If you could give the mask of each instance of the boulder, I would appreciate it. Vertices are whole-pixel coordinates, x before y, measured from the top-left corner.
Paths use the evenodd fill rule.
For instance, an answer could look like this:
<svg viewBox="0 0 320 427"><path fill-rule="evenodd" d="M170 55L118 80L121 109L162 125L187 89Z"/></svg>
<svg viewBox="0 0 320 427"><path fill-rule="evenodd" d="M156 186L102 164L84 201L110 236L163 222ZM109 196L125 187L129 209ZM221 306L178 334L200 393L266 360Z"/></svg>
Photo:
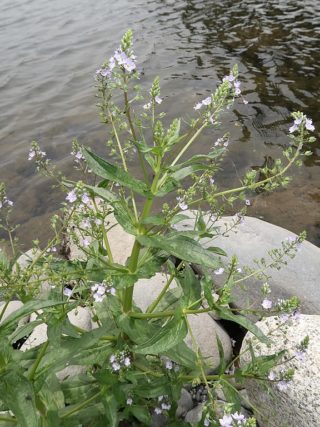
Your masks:
<svg viewBox="0 0 320 427"><path fill-rule="evenodd" d="M212 370L218 367L220 360L218 347L216 338L218 335L223 347L225 361L230 361L232 354L232 350L231 339L225 331L216 321L212 319L208 313L202 313L195 315L197 314L188 315L188 321L190 325L193 336L195 337L200 350ZM140 279L136 284L134 288L133 298L136 304L142 311L146 311L148 307L154 300L161 291L166 282L167 278L165 274L157 273L155 276L149 279ZM186 344L191 348L193 348L193 342L189 333L185 339ZM170 289L174 289L177 284L173 281L170 286Z"/></svg>
<svg viewBox="0 0 320 427"><path fill-rule="evenodd" d="M78 327L82 330L87 331L91 330L91 315L88 309L79 306L68 313L68 317L70 321L73 325ZM24 343L21 348L22 351L26 351L39 345L47 341L47 325L43 323L44 324L37 325L33 330L31 334ZM34 321L38 317L36 313L33 313L30 317L30 321Z"/></svg>
<svg viewBox="0 0 320 427"><path fill-rule="evenodd" d="M5 310L4 314L3 314L1 319L0 324L13 313L22 307L23 307L23 303L20 301L16 300L14 301L10 301ZM24 318L19 321L19 326L20 326L27 323L29 320L29 316L25 316ZM0 312L1 314L4 307L5 302L0 302Z"/></svg>
<svg viewBox="0 0 320 427"><path fill-rule="evenodd" d="M203 246L213 246L222 248L229 256L225 261L225 265L232 255L236 255L239 262L239 267L247 266L255 268L254 259L264 258L270 261L269 251L276 248L281 248L281 243L289 238L296 238L295 234L285 229L253 217L245 217L241 223L228 232L236 218L225 216L213 225L220 228L220 234L211 239L202 239ZM279 298L288 298L294 295L300 299L303 314L317 314L320 306L320 288L317 281L320 276L320 249L306 240L300 246L294 259L286 258L287 264L279 270L269 268L265 271L270 277L269 282L272 292L270 298L275 301ZM263 281L252 278L245 282L246 286L236 287L233 291L233 296L237 306L243 308L253 304L254 308L261 308L262 295L260 291ZM194 229L194 213L189 211L190 219L182 221L175 226L180 230ZM218 286L223 282L224 275L214 275L214 279ZM205 214L205 220L209 220L209 216Z"/></svg>
<svg viewBox="0 0 320 427"><path fill-rule="evenodd" d="M251 360L248 350L250 341L253 346L256 355L270 355L286 347L288 351L287 361L271 370L276 381L269 382L269 391L267 391L264 382L255 380L246 380L245 384L252 407L260 409L256 415L261 427L303 427L318 426L320 418L320 390L319 386L320 380L320 348L319 344L320 326L320 316L312 315L302 315L296 320L291 320L284 322L277 317L270 317L257 323L258 327L273 340L270 346L260 343L250 332L246 335L241 351L242 355L241 360L242 365ZM282 369L286 370L290 368L296 369L292 380L283 386L277 380ZM307 335L309 339L309 346L305 352L301 352L298 347Z"/></svg>

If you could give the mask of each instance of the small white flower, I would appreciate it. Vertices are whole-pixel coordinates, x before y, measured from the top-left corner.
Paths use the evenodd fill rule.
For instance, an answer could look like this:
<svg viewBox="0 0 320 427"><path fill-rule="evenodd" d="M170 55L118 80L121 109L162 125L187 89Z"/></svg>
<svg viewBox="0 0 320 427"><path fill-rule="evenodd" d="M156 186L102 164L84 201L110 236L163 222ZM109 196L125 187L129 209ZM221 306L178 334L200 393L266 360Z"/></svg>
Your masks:
<svg viewBox="0 0 320 427"><path fill-rule="evenodd" d="M215 271L214 269L214 274L219 275L223 274L224 270L225 269L221 267L217 269Z"/></svg>
<svg viewBox="0 0 320 427"><path fill-rule="evenodd" d="M271 309L273 304L273 302L272 301L268 299L264 299L261 304L264 309Z"/></svg>
<svg viewBox="0 0 320 427"><path fill-rule="evenodd" d="M97 219L94 220L95 224L99 226L103 223L102 222L101 220L97 218Z"/></svg>
<svg viewBox="0 0 320 427"><path fill-rule="evenodd" d="M113 371L119 371L121 368L120 364L118 362L114 362L111 364Z"/></svg>
<svg viewBox="0 0 320 427"><path fill-rule="evenodd" d="M36 151L32 149L29 151L28 158L29 161L33 159L36 155Z"/></svg>
<svg viewBox="0 0 320 427"><path fill-rule="evenodd" d="M83 238L85 239L82 239L82 244L84 247L88 247L90 244L89 240L87 238Z"/></svg>
<svg viewBox="0 0 320 427"><path fill-rule="evenodd" d="M163 99L158 96L155 97L155 101L157 104L161 104L163 100L161 100Z"/></svg>
<svg viewBox="0 0 320 427"><path fill-rule="evenodd" d="M73 190L69 192L66 197L66 200L70 202L71 203L75 202L77 199L77 195L75 191L76 190Z"/></svg>
<svg viewBox="0 0 320 427"><path fill-rule="evenodd" d="M109 361L111 362L109 363L112 363L116 361L116 357L113 353L110 357Z"/></svg>
<svg viewBox="0 0 320 427"><path fill-rule="evenodd" d="M194 107L194 110L198 110L202 108L203 105L202 102L197 103Z"/></svg>
<svg viewBox="0 0 320 427"><path fill-rule="evenodd" d="M155 414L159 415L162 414L162 410L160 408L156 407L154 411L155 413Z"/></svg>
<svg viewBox="0 0 320 427"><path fill-rule="evenodd" d="M277 386L278 390L282 392L282 391L286 391L287 390L289 386L289 382L287 381L282 380L277 383Z"/></svg>
<svg viewBox="0 0 320 427"><path fill-rule="evenodd" d="M151 103L150 102L148 103L144 105L143 104L143 109L147 110L151 108Z"/></svg>
<svg viewBox="0 0 320 427"><path fill-rule="evenodd" d="M245 203L247 206L251 206L251 202L248 198L247 200L246 198Z"/></svg>
<svg viewBox="0 0 320 427"><path fill-rule="evenodd" d="M133 404L133 399L132 398L128 398L126 402L127 405L130 406Z"/></svg>
<svg viewBox="0 0 320 427"><path fill-rule="evenodd" d="M171 408L171 404L163 403L162 402L161 407L163 410L170 410Z"/></svg>
<svg viewBox="0 0 320 427"><path fill-rule="evenodd" d="M125 357L123 363L126 367L129 367L131 365L131 361L129 357Z"/></svg>
<svg viewBox="0 0 320 427"><path fill-rule="evenodd" d="M268 378L270 381L274 381L275 379L275 373L272 371L270 371L268 377Z"/></svg>
<svg viewBox="0 0 320 427"><path fill-rule="evenodd" d="M87 193L84 193L81 198L82 203L85 203L83 204L88 205L90 203L90 199Z"/></svg>
<svg viewBox="0 0 320 427"><path fill-rule="evenodd" d="M114 296L116 295L116 289L113 287L112 286L109 290L109 293Z"/></svg>
<svg viewBox="0 0 320 427"><path fill-rule="evenodd" d="M207 106L211 104L212 102L211 96L210 96L206 98L202 101L202 105L203 105Z"/></svg>
<svg viewBox="0 0 320 427"><path fill-rule="evenodd" d="M63 291L63 294L69 298L70 298L72 294L72 290L66 287L65 287Z"/></svg>
<svg viewBox="0 0 320 427"><path fill-rule="evenodd" d="M165 364L165 368L169 370L172 370L173 368L173 364L171 360L167 360Z"/></svg>

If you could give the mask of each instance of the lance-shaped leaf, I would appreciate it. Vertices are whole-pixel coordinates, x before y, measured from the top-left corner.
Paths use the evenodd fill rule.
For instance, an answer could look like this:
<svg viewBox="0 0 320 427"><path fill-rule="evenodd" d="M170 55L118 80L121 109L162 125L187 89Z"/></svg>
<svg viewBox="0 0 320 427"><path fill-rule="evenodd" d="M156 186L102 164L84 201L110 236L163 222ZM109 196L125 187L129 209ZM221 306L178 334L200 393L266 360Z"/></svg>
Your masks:
<svg viewBox="0 0 320 427"><path fill-rule="evenodd" d="M89 190L89 191L95 195L100 197L104 200L112 204L113 203L119 201L119 200L116 195L107 189L102 187L97 186L93 186L85 184L84 187Z"/></svg>
<svg viewBox="0 0 320 427"><path fill-rule="evenodd" d="M142 344L135 347L135 352L142 354L152 354L156 355L164 352L179 344L183 340L187 334L188 330L186 322L184 317L176 316L167 322L164 326L160 327L158 331L152 337Z"/></svg>
<svg viewBox="0 0 320 427"><path fill-rule="evenodd" d="M170 254L175 256L182 260L184 260L216 269L221 265L212 253L204 248L197 242L191 238L183 235L176 234L176 235L170 237L166 236L137 236L137 239L142 246L153 247L164 250Z"/></svg>
<svg viewBox="0 0 320 427"><path fill-rule="evenodd" d="M23 374L16 370L10 370L0 376L0 392L1 398L14 414L20 427L39 427L39 418L37 409L35 403L35 394L32 385Z"/></svg>
<svg viewBox="0 0 320 427"><path fill-rule="evenodd" d="M242 326L253 334L262 342L266 344L270 344L271 340L251 321L247 318L241 315L237 315L233 313L226 307L220 307L216 304L214 304L213 307L217 315L221 318L226 320L230 320Z"/></svg>
<svg viewBox="0 0 320 427"><path fill-rule="evenodd" d="M108 162L102 158L96 155L87 149L83 149L83 153L90 169L97 175L103 178L110 180L128 188L139 194L149 198L151 195L149 189L145 183L133 177L128 173L122 169Z"/></svg>

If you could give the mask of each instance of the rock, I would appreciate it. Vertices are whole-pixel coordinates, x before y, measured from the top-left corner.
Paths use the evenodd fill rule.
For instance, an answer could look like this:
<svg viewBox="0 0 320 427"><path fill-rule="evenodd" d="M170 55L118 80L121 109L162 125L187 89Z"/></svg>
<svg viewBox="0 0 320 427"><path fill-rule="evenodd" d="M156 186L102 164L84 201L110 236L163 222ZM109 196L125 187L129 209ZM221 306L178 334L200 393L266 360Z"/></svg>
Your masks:
<svg viewBox="0 0 320 427"><path fill-rule="evenodd" d="M200 404L199 404L189 411L187 413L184 419L185 421L186 422L192 424L196 424L200 422L202 417L202 414L204 403Z"/></svg>
<svg viewBox="0 0 320 427"><path fill-rule="evenodd" d="M14 301L10 301L4 313L0 322L0 324L13 313L25 305L20 301L16 300ZM19 321L19 326L20 326L27 323L29 320L29 316L26 316ZM4 302L0 302L0 312L1 314L4 307Z"/></svg>
<svg viewBox="0 0 320 427"><path fill-rule="evenodd" d="M193 334L196 339L202 354L206 359L207 362L213 370L218 367L220 361L218 348L216 339L216 335L218 336L223 346L225 359L228 363L232 356L232 348L231 341L228 335L220 325L211 318L209 314L205 313L203 313L196 315L188 315L188 319ZM140 279L136 284L134 288L133 298L138 307L145 311L154 300L163 288L167 280L166 274L158 273L155 276L149 279ZM186 344L191 348L193 348L192 340L190 334L188 334L185 340ZM177 284L173 281L170 286L170 289L174 289Z"/></svg>
<svg viewBox="0 0 320 427"><path fill-rule="evenodd" d="M320 390L319 386L320 380L320 348L319 344L320 326L320 316L301 315L298 321L292 320L282 325L278 317L270 317L256 324L268 335L271 330L272 345L268 346L260 342L248 332L242 346L241 353L243 353L241 360L242 365L250 360L249 351L245 352L248 347L249 339L252 344L256 355L270 355L286 347L289 353L288 361L273 370L276 379L280 370L292 368L296 369L293 379L285 390L281 391L278 387L278 382L269 383L271 391L267 392L261 381L251 380L246 380L245 384L250 401L254 407L260 408L256 415L261 427L306 427L319 425L320 415ZM297 347L306 336L311 340L304 356L300 354L296 358Z"/></svg>
<svg viewBox="0 0 320 427"><path fill-rule="evenodd" d="M202 355L205 359L211 370L215 370L219 366L220 360L219 352L216 337L220 339L223 349L225 362L230 362L232 355L232 349L231 340L229 336L219 324L214 320L211 317L208 313L202 313L196 315L192 314L187 316L192 333L196 340ZM193 349L193 343L190 334L188 334L185 341L188 346Z"/></svg>
<svg viewBox="0 0 320 427"><path fill-rule="evenodd" d="M89 310L85 308L79 306L68 313L68 317L71 323L76 326L85 331L91 330L91 316ZM26 351L39 345L47 341L47 325L43 323L35 327L31 334L24 343L21 348L22 351ZM36 313L32 313L30 317L30 321L35 321L38 316Z"/></svg>
<svg viewBox="0 0 320 427"><path fill-rule="evenodd" d="M47 325L45 324L40 324L35 327L30 335L21 347L21 351L26 351L38 346L43 343L47 341Z"/></svg>
<svg viewBox="0 0 320 427"><path fill-rule="evenodd" d="M301 245L298 252L293 260L287 259L288 263L279 270L269 269L265 272L272 277L268 280L272 290L271 298L275 301L279 298L287 298L295 295L301 300L303 312L307 314L317 314L320 306L320 288L317 283L320 275L320 248L305 240ZM212 239L205 239L201 242L206 246L215 246L221 248L228 253L229 259L234 253L237 257L240 267L247 265L251 267L255 267L253 259L270 258L267 254L269 250L281 247L281 242L290 237L296 238L295 234L285 229L253 217L244 217L243 223L235 227L235 231L228 232L226 237L219 235ZM255 308L260 307L262 298L260 290L262 282L257 279L251 279L246 282L246 289L238 287L233 291L233 296L237 306L244 308L253 303ZM193 229L194 221L194 212L188 212L191 220L185 220L176 225L179 230ZM214 225L220 227L223 231L232 225L234 217L223 217ZM219 283L224 276L215 276L215 282Z"/></svg>
<svg viewBox="0 0 320 427"><path fill-rule="evenodd" d="M167 276L162 273L156 273L152 278L148 279L140 279L135 285L133 294L133 298L136 304L141 310L145 312L149 306L156 298L159 295L167 281ZM177 286L174 280L170 285L169 289L173 289Z"/></svg>
<svg viewBox="0 0 320 427"><path fill-rule="evenodd" d="M16 269L16 265L19 265L19 268L24 270L24 269L28 268L34 259L41 254L41 251L37 249L29 249L29 250L25 252L17 259L16 264L14 267L14 272ZM51 287L49 283L44 279L42 282L40 287L39 298L44 299L48 296L51 289Z"/></svg>
<svg viewBox="0 0 320 427"><path fill-rule="evenodd" d="M72 310L68 313L68 317L71 323L72 324L85 331L89 331L92 329L91 320L91 315L89 310L85 307L78 306L78 307Z"/></svg>
<svg viewBox="0 0 320 427"><path fill-rule="evenodd" d="M178 402L177 403L176 417L179 418L184 417L187 413L189 411L193 408L193 401L192 397L188 391L186 389L182 388L180 398Z"/></svg>
<svg viewBox="0 0 320 427"><path fill-rule="evenodd" d="M127 233L117 222L113 214L107 215L106 223L106 227L112 227L107 234L113 257L115 262L120 264L124 264L131 253L131 251L134 241L134 236ZM70 243L70 259L84 259L85 256L82 250L72 241ZM90 241L90 237L88 240Z"/></svg>
<svg viewBox="0 0 320 427"><path fill-rule="evenodd" d="M78 365L69 365L71 366L67 366L62 370L56 373L56 376L59 381L63 381L69 378L71 378L77 375L79 375L85 373L87 369L86 366Z"/></svg>

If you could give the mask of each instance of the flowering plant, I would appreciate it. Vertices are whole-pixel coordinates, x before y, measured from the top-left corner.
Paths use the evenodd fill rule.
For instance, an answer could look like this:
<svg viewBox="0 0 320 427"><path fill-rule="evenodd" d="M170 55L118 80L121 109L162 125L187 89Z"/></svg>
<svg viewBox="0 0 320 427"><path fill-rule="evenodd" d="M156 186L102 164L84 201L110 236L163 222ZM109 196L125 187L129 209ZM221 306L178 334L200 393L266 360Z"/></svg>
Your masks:
<svg viewBox="0 0 320 427"><path fill-rule="evenodd" d="M0 309L0 407L0 425L39 426L151 426L160 415L171 426L191 425L179 415L179 401L182 389L194 389L201 385L206 391L197 425L214 426L255 426L254 418L242 413L238 389L244 378L258 378L264 381L289 382L291 373L284 373L278 378L271 369L281 362L284 351L265 358L252 356L252 363L239 367L239 355L227 359L220 339L216 337L221 362L212 367L203 355L190 324L190 316L214 312L215 318L228 320L251 332L263 342L269 340L246 315L250 310L235 310L232 304L232 290L251 276L264 279L262 308L254 313L259 315L282 314L293 315L300 304L295 298L273 305L269 297L266 270L270 267L279 268L287 257L292 257L304 236L285 242L271 254L271 261L261 260L256 270L240 268L234 256L227 263L223 249L204 245L207 239L228 232L220 227L219 220L226 207L239 203L244 207L236 214L231 228L243 221L249 194L257 189L269 191L290 181L285 175L289 167L300 162L304 145L313 141L308 132L314 130L311 120L299 112L293 114L294 123L290 130L291 142L284 152L284 159L262 169L264 179L259 179L259 171L251 170L244 175L240 188L220 190L214 177L227 150L229 135L221 135L208 153L186 157L188 150L206 129L218 129L223 112L238 98L246 103L241 93L237 67L233 68L212 94L195 105L196 116L183 127L181 119L175 118L170 124L159 106L166 103L161 96L159 78L155 79L146 98L137 82L140 76L132 46L132 34L129 30L121 40L121 46L96 72L100 117L109 129L108 147L111 152L107 160L74 141L72 153L82 179L75 183L58 173L35 142L28 155L41 171L56 178L67 194L62 216L54 216L51 223L55 235L45 248L36 247L29 263L23 269L19 263L8 215L12 208L4 187L0 187L0 205L3 216L1 227L8 231L13 251L12 261L0 251L0 273L1 293L5 303ZM142 279L150 280L160 271L167 279L146 309L141 309L133 298L135 288ZM132 252L125 262L117 262L110 240L113 218L133 240ZM84 309L91 313L94 328L85 329L72 323L70 315ZM39 326L47 325L45 341L21 349ZM22 300L24 306L2 320L12 298ZM141 177L134 176L130 169L135 155L141 167ZM75 365L81 368L77 373L62 378L63 369ZM79 257L70 257L70 239L78 246ZM192 217L193 230L184 230L179 223ZM213 277L224 274L223 284L218 288ZM58 257L56 246L61 244L64 258ZM226 401L218 399L219 390L223 392ZM204 214L200 207L205 205L210 214ZM191 346L185 343L186 336L191 337ZM165 199L160 210L153 209ZM24 323L25 316L31 316L31 321ZM199 209L190 215L189 208Z"/></svg>

